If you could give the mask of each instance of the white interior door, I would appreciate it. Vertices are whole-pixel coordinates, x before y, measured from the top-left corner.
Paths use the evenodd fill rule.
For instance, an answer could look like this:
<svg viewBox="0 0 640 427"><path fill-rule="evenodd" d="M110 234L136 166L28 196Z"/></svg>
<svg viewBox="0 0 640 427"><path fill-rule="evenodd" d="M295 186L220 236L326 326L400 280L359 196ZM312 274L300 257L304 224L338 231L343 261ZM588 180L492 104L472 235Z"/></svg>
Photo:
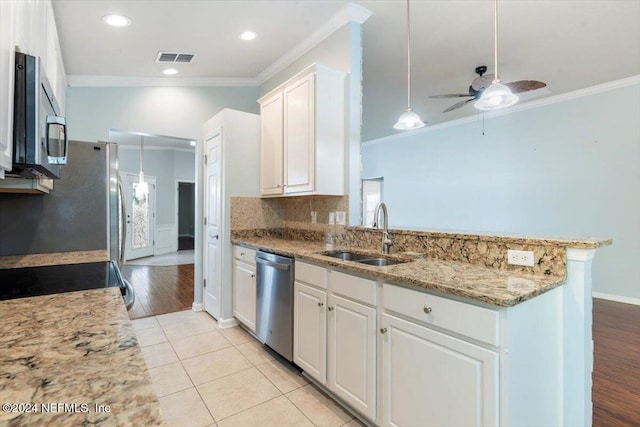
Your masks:
<svg viewBox="0 0 640 427"><path fill-rule="evenodd" d="M215 318L218 319L221 313L221 261L220 228L222 199L221 188L222 167L221 163L222 155L222 137L220 131L206 140L206 159L205 172L206 176L205 197L205 266L203 270L205 279L204 298L204 309Z"/></svg>
<svg viewBox="0 0 640 427"><path fill-rule="evenodd" d="M151 176L145 175L145 180L148 184L149 191L147 195L144 195L138 198L135 191L139 181L139 177L137 174L121 173L123 184L126 214L126 237L125 260L131 260L154 255L155 233L155 207L156 185L156 178Z"/></svg>

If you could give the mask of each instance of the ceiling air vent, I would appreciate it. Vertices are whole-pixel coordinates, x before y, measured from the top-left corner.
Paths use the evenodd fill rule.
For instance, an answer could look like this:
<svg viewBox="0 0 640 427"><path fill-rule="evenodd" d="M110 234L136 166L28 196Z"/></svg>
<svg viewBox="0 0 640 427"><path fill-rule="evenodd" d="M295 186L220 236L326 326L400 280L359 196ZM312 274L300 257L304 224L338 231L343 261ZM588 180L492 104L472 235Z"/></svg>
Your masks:
<svg viewBox="0 0 640 427"><path fill-rule="evenodd" d="M158 52L156 60L157 63L191 63L194 58L197 54L189 53L185 53L163 52Z"/></svg>

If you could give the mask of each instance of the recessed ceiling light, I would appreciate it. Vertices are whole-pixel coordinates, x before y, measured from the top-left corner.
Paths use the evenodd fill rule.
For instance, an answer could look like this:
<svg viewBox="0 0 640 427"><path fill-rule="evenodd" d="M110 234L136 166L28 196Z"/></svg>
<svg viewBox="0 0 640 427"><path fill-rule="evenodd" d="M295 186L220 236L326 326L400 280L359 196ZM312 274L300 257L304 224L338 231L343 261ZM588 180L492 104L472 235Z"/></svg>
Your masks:
<svg viewBox="0 0 640 427"><path fill-rule="evenodd" d="M163 74L168 75L174 75L178 73L178 70L176 69L170 68L162 71Z"/></svg>
<svg viewBox="0 0 640 427"><path fill-rule="evenodd" d="M255 32L249 31L244 31L240 36L241 39L247 41L254 40L256 37L257 36Z"/></svg>
<svg viewBox="0 0 640 427"><path fill-rule="evenodd" d="M120 27L122 27L127 26L131 24L131 19L125 16L121 15L113 14L109 14L111 15L107 15L103 16L102 21L111 26Z"/></svg>

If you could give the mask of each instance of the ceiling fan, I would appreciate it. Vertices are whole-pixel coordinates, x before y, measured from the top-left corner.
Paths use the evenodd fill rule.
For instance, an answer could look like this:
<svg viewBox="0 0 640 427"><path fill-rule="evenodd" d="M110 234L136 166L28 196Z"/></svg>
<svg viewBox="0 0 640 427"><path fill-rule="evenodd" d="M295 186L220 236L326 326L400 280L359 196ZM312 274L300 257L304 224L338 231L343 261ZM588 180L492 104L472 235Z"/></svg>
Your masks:
<svg viewBox="0 0 640 427"><path fill-rule="evenodd" d="M442 111L445 113L463 107L468 103L476 100L480 98L484 90L489 87L494 79L494 74L485 74L487 70L487 66L477 66L475 71L479 76L474 79L468 89L468 93L462 94L446 94L429 96L429 98L469 98L453 105ZM520 93L542 88L546 86L546 83L533 80L522 80L504 84L510 88L513 93Z"/></svg>

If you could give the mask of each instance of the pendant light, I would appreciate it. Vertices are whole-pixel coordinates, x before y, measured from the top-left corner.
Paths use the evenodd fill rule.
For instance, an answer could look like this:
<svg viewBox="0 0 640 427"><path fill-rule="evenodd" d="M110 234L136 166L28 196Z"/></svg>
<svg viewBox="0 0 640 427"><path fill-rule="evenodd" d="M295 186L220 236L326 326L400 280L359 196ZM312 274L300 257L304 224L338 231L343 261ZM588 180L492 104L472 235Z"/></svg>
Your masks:
<svg viewBox="0 0 640 427"><path fill-rule="evenodd" d="M411 54L410 47L411 49L410 22L410 7L409 0L407 0L407 109L399 118L397 122L394 126L395 129L402 130L409 130L421 128L425 126L425 122L420 119L419 115L414 112L411 107L410 96L411 88L410 90L411 78Z"/></svg>
<svg viewBox="0 0 640 427"><path fill-rule="evenodd" d="M136 199L140 200L144 198L148 195L149 188L148 187L148 183L144 181L143 162L143 152L144 136L141 136L140 151L140 162L139 181L135 189L135 193Z"/></svg>
<svg viewBox="0 0 640 427"><path fill-rule="evenodd" d="M494 0L494 63L495 77L490 86L484 90L480 98L474 104L474 108L481 110L493 110L507 107L513 105L518 102L519 97L513 94L509 88L505 85L501 84L498 72L498 37L497 0Z"/></svg>

